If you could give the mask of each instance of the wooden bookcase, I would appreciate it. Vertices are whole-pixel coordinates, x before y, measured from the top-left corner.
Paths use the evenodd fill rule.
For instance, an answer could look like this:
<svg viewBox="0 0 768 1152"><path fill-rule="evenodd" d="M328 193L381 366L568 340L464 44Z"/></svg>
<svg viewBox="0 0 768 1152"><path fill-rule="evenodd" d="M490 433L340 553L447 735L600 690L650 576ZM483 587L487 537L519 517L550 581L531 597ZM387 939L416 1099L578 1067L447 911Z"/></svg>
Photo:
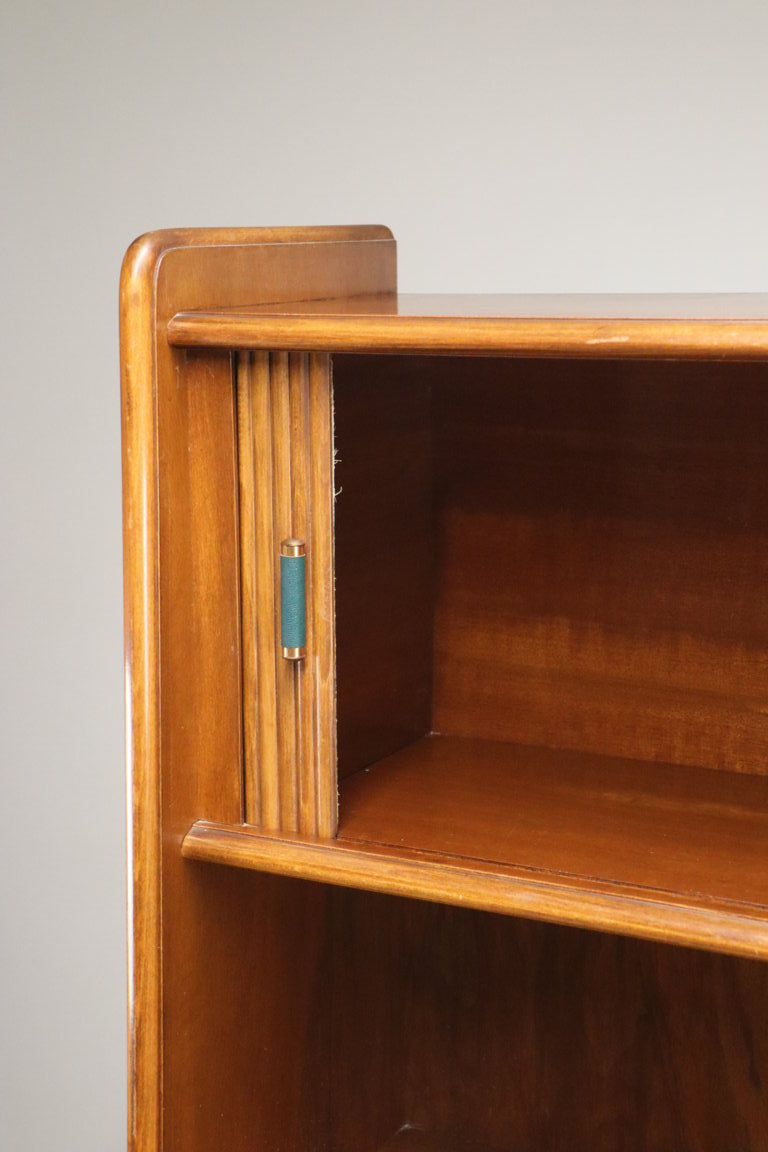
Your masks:
<svg viewBox="0 0 768 1152"><path fill-rule="evenodd" d="M132 794L129 864L130 1149L141 1152L764 1152L768 1132L768 297L398 297L394 240L386 228L183 230L143 236L127 252L121 284L128 757ZM291 537L305 544L306 655L283 657L280 544Z"/></svg>

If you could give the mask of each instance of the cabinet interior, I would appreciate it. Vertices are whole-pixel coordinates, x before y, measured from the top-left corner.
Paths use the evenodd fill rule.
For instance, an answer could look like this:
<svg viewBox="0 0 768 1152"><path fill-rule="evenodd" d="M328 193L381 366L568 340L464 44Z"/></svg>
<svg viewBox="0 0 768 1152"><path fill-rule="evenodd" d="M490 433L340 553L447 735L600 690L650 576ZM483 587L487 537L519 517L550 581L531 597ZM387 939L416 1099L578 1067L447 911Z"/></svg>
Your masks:
<svg viewBox="0 0 768 1152"><path fill-rule="evenodd" d="M768 608L762 594L768 562L768 371L757 365L337 355L333 357L335 646L339 793L338 841L321 837L311 850L332 876L336 854L356 845L446 865L511 866L519 874L633 900L638 894L697 907L690 938L710 909L762 918L767 901L768 794L765 775ZM181 1147L294 1148L303 1152L646 1152L649 1148L760 1152L768 1140L765 1074L768 1067L768 965L752 960L339 886L198 864L196 946L226 934L210 970L226 992L199 1005L202 1036L222 1029L231 1038L221 1067L197 1061L206 1106L178 1118ZM277 391L285 363L278 355L252 384ZM266 844L292 843L296 830L266 830Z"/></svg>
<svg viewBox="0 0 768 1152"><path fill-rule="evenodd" d="M768 437L768 372L763 364L342 356L334 356L336 645L340 839L402 846L442 856L478 859L658 891L706 893L715 900L768 904L766 754L768 731Z"/></svg>

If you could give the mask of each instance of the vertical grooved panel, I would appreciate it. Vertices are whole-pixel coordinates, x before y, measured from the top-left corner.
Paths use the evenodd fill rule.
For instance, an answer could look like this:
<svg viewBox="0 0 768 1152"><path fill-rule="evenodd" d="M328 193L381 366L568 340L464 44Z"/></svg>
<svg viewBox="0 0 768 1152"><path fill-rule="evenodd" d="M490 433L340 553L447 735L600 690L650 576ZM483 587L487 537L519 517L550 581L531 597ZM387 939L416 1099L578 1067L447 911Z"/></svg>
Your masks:
<svg viewBox="0 0 768 1152"><path fill-rule="evenodd" d="M242 352L238 366L238 411L243 637L244 723L246 821L266 829L331 837L336 831L336 765L333 570L333 497L332 418L329 357L325 354ZM280 541L291 536L305 540L307 548L307 657L299 662L283 658L280 637Z"/></svg>
<svg viewBox="0 0 768 1152"><path fill-rule="evenodd" d="M270 367L268 353L256 353L251 360L250 395L255 466L253 476L254 534L250 549L254 567L256 593L253 618L248 623L248 645L256 643L256 679L254 696L246 695L246 709L257 705L259 737L256 764L246 766L246 779L254 771L258 773L261 802L258 823L265 828L280 828L277 735L277 694L273 621L276 617L275 588L275 556L273 546L273 459ZM246 815L251 818L248 788L246 794ZM247 547L244 540L240 551Z"/></svg>
<svg viewBox="0 0 768 1152"><path fill-rule="evenodd" d="M278 559L280 542L294 535L292 523L291 476L291 438L288 353L275 351L270 357L271 438L273 463L273 537L275 622L280 630L280 567ZM295 738L295 678L293 662L283 658L280 646L278 642L274 646L277 717L277 766L279 801L279 819L276 827L286 831L297 831L296 743Z"/></svg>
<svg viewBox="0 0 768 1152"><path fill-rule="evenodd" d="M238 463L241 554L241 612L243 620L255 620L256 603L255 538L255 471L253 414L251 400L252 356L244 353L236 362ZM261 791L258 773L248 769L258 763L259 735L259 721L258 708L246 707L243 711L243 753L247 785L245 793L245 817L250 823L261 824ZM242 649L242 676L245 701L253 700L257 681L257 654L255 638Z"/></svg>
<svg viewBox="0 0 768 1152"><path fill-rule="evenodd" d="M311 515L311 498L309 460L311 446L309 412L308 369L308 356L304 353L294 353L290 359L291 483L294 535L309 542ZM317 816L314 741L312 725L313 711L312 677L305 660L293 664L297 681L295 716L298 797L298 822L300 832L311 835L317 834ZM314 652L312 622L312 611L307 613L307 652ZM308 604L312 603L311 570L308 579Z"/></svg>

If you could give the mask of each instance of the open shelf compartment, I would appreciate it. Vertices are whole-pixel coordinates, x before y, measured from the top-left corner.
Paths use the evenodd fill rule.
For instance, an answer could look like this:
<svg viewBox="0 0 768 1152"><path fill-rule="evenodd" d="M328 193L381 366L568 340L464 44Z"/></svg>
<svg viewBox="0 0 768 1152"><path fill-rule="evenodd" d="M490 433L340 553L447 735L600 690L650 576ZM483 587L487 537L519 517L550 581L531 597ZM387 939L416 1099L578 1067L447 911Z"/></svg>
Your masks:
<svg viewBox="0 0 768 1152"><path fill-rule="evenodd" d="M337 355L333 362L336 466L335 547L339 827L336 841L198 825L185 841L185 854L348 884L685 943L752 956L768 956L768 597L768 374L763 364L499 359Z"/></svg>
<svg viewBox="0 0 768 1152"><path fill-rule="evenodd" d="M768 833L764 780L758 778L600 757L588 754L433 734L349 778L342 787L340 839L352 843L395 847L528 870L533 874L568 878L587 884L596 880L673 899L705 900L748 912L768 914L763 866Z"/></svg>

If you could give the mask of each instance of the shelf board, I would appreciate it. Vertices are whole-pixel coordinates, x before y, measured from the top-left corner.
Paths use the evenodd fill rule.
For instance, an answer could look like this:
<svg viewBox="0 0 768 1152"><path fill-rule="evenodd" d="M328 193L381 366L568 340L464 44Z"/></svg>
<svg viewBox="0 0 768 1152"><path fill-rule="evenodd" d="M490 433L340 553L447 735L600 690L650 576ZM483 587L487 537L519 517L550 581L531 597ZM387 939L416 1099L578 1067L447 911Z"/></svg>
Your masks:
<svg viewBox="0 0 768 1152"><path fill-rule="evenodd" d="M273 350L321 350L326 351L608 357L764 358L768 353L768 294L568 295L413 295L388 293L222 309L178 312L168 323L168 338L171 345Z"/></svg>
<svg viewBox="0 0 768 1152"><path fill-rule="evenodd" d="M431 735L341 783L339 835L336 841L267 834L246 826L195 824L182 845L185 856L381 891L768 959L768 778L443 736Z"/></svg>
<svg viewBox="0 0 768 1152"><path fill-rule="evenodd" d="M339 838L356 843L384 844L526 868L555 875L569 875L660 891L768 907L768 778L598 756L578 752L431 735L341 783Z"/></svg>

